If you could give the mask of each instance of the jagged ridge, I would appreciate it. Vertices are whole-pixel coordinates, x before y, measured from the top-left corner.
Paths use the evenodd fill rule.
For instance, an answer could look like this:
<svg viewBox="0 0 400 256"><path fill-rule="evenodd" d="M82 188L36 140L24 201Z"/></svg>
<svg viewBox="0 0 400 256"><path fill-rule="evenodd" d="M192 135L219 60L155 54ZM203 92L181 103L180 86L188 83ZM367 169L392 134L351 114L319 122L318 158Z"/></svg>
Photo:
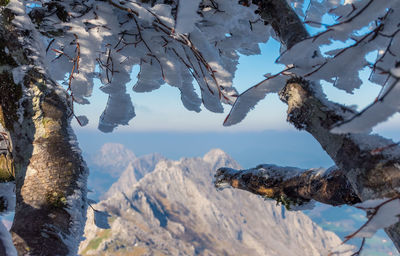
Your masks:
<svg viewBox="0 0 400 256"><path fill-rule="evenodd" d="M337 248L341 241L334 233L323 230L302 213L294 212L285 212L273 202L267 201L245 192L232 190L216 191L212 183L215 168L222 166L229 166L233 168L241 168L236 162L220 149L209 151L203 158L186 158L179 161L160 160L153 171L128 188L124 182L124 188L116 192L95 206L95 208L106 210L111 214L111 230L98 230L92 223L93 213L89 211L89 216L85 234L88 239L81 244L80 251L82 255L272 255L326 255L330 248ZM123 178L115 184L115 187L122 187Z"/></svg>

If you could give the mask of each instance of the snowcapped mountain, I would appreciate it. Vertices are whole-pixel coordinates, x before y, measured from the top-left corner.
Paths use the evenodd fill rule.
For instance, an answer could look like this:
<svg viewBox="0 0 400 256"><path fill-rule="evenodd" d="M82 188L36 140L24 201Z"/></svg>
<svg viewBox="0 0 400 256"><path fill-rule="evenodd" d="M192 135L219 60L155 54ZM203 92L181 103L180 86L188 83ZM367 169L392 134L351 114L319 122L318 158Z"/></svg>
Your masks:
<svg viewBox="0 0 400 256"><path fill-rule="evenodd" d="M300 212L287 212L273 202L265 200L247 192L230 189L219 191L215 189L212 182L215 169L222 166L241 168L236 162L220 149L213 149L202 158L185 158L178 161L159 159L153 171L146 174L136 174L135 168L127 167L120 178L107 193L106 199L93 206L96 210L105 210L111 215L109 219L111 230L98 229L93 223L93 210L88 210L88 220L85 231L86 240L81 243L79 255L223 255L277 255L281 256L302 255L326 255L331 251L337 250L341 241L333 232L325 231Z"/></svg>

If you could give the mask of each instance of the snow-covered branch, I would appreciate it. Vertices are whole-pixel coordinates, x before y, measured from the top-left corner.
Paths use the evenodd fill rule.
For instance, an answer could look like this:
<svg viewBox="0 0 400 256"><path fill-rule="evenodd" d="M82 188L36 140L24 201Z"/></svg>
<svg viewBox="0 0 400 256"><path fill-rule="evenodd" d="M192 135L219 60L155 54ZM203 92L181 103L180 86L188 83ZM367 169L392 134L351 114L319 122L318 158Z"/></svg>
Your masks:
<svg viewBox="0 0 400 256"><path fill-rule="evenodd" d="M282 44L282 53L277 62L285 65L290 71L282 74L267 82L262 82L250 88L239 96L226 120L225 125L231 125L241 121L252 108L269 93L274 92L277 86L274 80L278 80L292 76L303 77L313 82L314 86L319 87L320 81L324 80L336 87L349 93L361 87L362 83L359 72L367 67L371 69L370 80L383 87L373 103L371 100L371 105L357 114L348 116L341 122L336 125L335 132L348 133L346 132L366 133L377 124L386 120L400 110L397 99L400 90L398 60L400 53L399 43L400 37L397 21L400 11L400 2L391 0L346 2L342 5L339 1L311 1L305 15L299 8L298 1L292 1L297 12L291 11L291 7L284 1L274 0L272 1L252 1L258 3L261 17L267 22L271 24L277 38ZM306 23L319 28L321 32L311 35L304 29L303 22L297 17L296 12L302 14ZM330 24L322 24L321 20L324 15L331 16L332 20ZM371 61L373 53L377 54L375 60ZM288 8L288 11L279 11Z"/></svg>
<svg viewBox="0 0 400 256"><path fill-rule="evenodd" d="M346 204L351 205L361 202L342 171L334 167L327 170L321 169L311 169L307 170L290 167L281 167L273 165L260 165L255 168L246 170L236 170L228 168L220 168L215 175L215 186L221 188L227 185L269 198L273 199L283 204L288 208L296 207L295 209L309 203L312 200L336 206Z"/></svg>
<svg viewBox="0 0 400 256"><path fill-rule="evenodd" d="M135 92L148 92L159 88L161 84L166 83L180 90L182 103L189 110L199 112L202 104L209 110L215 112L223 112L222 104L233 104L237 96L237 91L231 86L240 53L248 55L260 53L258 43L267 41L269 37L269 29L255 12L257 6L246 7L221 0L185 1L122 1L103 1L87 0L79 2L72 1L36 3L30 13L30 17L34 21L44 40L48 42L47 49L56 49L63 52L64 56L76 56L76 46L74 42L78 36L80 49L79 72L73 75L73 81L69 80L64 82L70 89L75 102L88 105L93 85L93 78L100 78L103 85L100 90L110 95L107 106L101 117L99 128L107 133L120 124L127 124L129 120L135 116L133 106L126 91L126 86L129 82L133 66L140 65L137 83L132 87ZM49 70L53 80L63 80L66 76L72 78L71 70L75 71L73 62L66 58L58 58L57 52L47 51L47 61L52 63ZM192 84L194 78L200 89L200 98ZM95 72L96 64L100 68L100 72Z"/></svg>

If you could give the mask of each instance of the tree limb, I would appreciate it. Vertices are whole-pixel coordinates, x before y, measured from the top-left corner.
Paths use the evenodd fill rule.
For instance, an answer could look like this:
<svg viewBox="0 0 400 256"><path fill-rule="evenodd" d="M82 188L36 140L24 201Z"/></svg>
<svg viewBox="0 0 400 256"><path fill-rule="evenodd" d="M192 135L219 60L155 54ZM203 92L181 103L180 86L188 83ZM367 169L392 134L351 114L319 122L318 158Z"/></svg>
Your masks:
<svg viewBox="0 0 400 256"><path fill-rule="evenodd" d="M295 12L285 0L262 0L254 1L252 2L259 5L259 13L261 17L264 21L269 23L272 27L283 45L284 45L289 49L294 45L299 42L309 37L309 35L304 26L302 22Z"/></svg>
<svg viewBox="0 0 400 256"><path fill-rule="evenodd" d="M274 199L282 203L288 208L293 205L301 205L313 200L323 203L336 206L346 204L352 205L361 202L351 185L340 170L334 167L327 170L319 169L312 169L306 170L290 167L281 167L273 165L260 165L255 168L246 170L236 170L229 168L219 168L215 176L216 180L215 183L216 187L221 187L227 185L269 198Z"/></svg>

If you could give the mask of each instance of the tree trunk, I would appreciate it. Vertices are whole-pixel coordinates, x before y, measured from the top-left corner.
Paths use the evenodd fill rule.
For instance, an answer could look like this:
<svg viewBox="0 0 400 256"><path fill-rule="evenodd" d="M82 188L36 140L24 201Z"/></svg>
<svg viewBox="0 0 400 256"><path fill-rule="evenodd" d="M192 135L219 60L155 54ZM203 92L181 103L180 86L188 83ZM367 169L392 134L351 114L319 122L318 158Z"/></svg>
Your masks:
<svg viewBox="0 0 400 256"><path fill-rule="evenodd" d="M25 13L25 6L18 2L13 2L13 6L1 7L0 12L0 122L9 131L16 178L16 205L14 221L11 230L13 240L19 255L76 255L77 249L82 236L85 223L87 206L86 197L86 182L88 171L77 146L75 137L70 126L71 113L67 95L63 89L50 80L42 63L41 43L32 24Z"/></svg>

